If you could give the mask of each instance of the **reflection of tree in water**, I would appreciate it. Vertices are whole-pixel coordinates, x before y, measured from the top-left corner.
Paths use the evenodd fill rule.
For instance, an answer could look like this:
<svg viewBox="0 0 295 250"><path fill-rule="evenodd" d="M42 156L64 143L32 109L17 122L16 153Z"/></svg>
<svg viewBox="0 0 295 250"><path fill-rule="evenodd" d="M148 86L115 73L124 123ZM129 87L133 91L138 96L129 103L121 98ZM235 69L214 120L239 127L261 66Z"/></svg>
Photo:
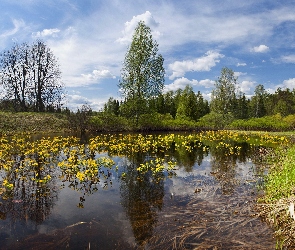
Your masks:
<svg viewBox="0 0 295 250"><path fill-rule="evenodd" d="M5 191L1 194L0 219L6 220L4 224L8 224L11 230L10 234L16 236L18 233L18 223L25 224L27 231L36 229L36 226L41 224L49 215L54 204L57 199L59 188L55 185L56 181L53 172L53 165L49 164L39 164L33 168L41 179L48 175L53 176L47 183L37 182L31 179L35 177L30 171L24 173L22 178L18 175L17 175L15 170L20 168L19 161L16 161L14 168L10 171L5 172L5 176L8 181L14 185L14 189ZM5 233L8 233L8 227L6 227Z"/></svg>
<svg viewBox="0 0 295 250"><path fill-rule="evenodd" d="M228 150L225 148L221 148L211 147L210 152L212 156L211 167L212 171L211 174L217 179L220 184L222 189L222 193L226 195L232 194L238 184L239 185L237 178L237 174L236 170L237 166L237 162L246 162L248 156L250 152L249 149L249 145L245 143L241 144L237 144L233 145L242 147L238 154L236 153L228 155Z"/></svg>
<svg viewBox="0 0 295 250"><path fill-rule="evenodd" d="M252 161L255 165L255 169L258 175L263 175L264 170L265 170L267 160L266 162L266 160L272 152L274 150L271 148L267 148L263 146L255 146L257 147L253 147L251 151L251 155L250 157Z"/></svg>
<svg viewBox="0 0 295 250"><path fill-rule="evenodd" d="M204 146L201 142L197 142L198 145L199 143L198 147L193 147L195 145L190 145L192 146L191 150L189 151L182 147L181 146L178 150L174 150L173 155L179 166L183 166L184 167L186 172L191 172L193 168L196 163L197 163L199 167L201 165L203 160L208 154L207 150L204 151L205 144Z"/></svg>
<svg viewBox="0 0 295 250"><path fill-rule="evenodd" d="M159 180L155 180L152 173L141 174L136 170L137 166L134 162L126 165L125 171L127 176L121 180L121 185L120 189L122 202L122 205L125 209L127 216L129 217L134 236L136 240L137 244L141 245L152 236L153 229L157 221L157 212L161 210L163 205L164 189L164 183L163 179Z"/></svg>

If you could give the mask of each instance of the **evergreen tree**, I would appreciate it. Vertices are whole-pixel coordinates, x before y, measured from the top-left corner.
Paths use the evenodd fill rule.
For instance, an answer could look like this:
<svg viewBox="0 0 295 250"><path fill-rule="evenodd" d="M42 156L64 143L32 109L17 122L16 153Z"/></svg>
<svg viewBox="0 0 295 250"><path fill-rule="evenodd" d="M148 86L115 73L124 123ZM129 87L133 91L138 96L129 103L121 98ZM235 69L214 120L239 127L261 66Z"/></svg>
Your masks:
<svg viewBox="0 0 295 250"><path fill-rule="evenodd" d="M250 102L251 110L251 116L254 117L262 117L266 115L266 109L265 104L267 96L267 92L265 90L263 85L262 84L258 84L260 85L257 85L254 92L254 96L252 97Z"/></svg>
<svg viewBox="0 0 295 250"><path fill-rule="evenodd" d="M246 97L244 93L239 93L238 97L235 102L234 113L234 117L237 119L245 119L249 118L249 101Z"/></svg>
<svg viewBox="0 0 295 250"><path fill-rule="evenodd" d="M176 117L176 118L181 119L189 119L196 120L197 104L197 99L195 94L191 86L187 85L183 91L181 95L177 110Z"/></svg>
<svg viewBox="0 0 295 250"><path fill-rule="evenodd" d="M197 105L196 115L195 119L197 120L199 119L210 112L209 104L207 100L204 100L203 96L199 90L197 94L196 95L197 103L196 107Z"/></svg>
<svg viewBox="0 0 295 250"><path fill-rule="evenodd" d="M174 93L173 91L169 91L163 95L164 99L165 113L167 113L171 114L172 117L175 118L177 109L177 107L175 99Z"/></svg>
<svg viewBox="0 0 295 250"><path fill-rule="evenodd" d="M110 97L107 103L104 104L104 108L103 110L104 112L116 115L119 115L119 101L114 99L113 97Z"/></svg>

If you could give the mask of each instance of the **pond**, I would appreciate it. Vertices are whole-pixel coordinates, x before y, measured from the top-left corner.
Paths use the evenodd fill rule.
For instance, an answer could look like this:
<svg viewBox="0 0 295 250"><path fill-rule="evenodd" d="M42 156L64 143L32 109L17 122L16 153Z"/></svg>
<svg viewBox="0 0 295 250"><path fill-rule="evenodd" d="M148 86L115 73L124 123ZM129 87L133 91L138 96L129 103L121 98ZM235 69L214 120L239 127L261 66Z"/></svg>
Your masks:
<svg viewBox="0 0 295 250"><path fill-rule="evenodd" d="M1 180L0 219L0 249L275 249L275 243L272 230L256 216L254 208L257 197L262 194L258 186L263 185L263 177L266 171L265 156L272 148L286 142L286 138L266 135L251 135L226 131L216 132L208 131L203 133L147 135L138 134L128 135L119 134L115 135L107 134L92 137L83 142L77 137L51 137L34 140L30 136L2 137L0 147Z"/></svg>

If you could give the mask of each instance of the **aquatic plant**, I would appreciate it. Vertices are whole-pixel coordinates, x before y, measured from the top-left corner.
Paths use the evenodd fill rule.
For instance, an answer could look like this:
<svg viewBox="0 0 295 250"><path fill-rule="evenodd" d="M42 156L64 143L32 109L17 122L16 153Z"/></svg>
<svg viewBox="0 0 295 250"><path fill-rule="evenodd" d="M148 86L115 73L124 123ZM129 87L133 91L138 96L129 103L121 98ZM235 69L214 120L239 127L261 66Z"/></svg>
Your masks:
<svg viewBox="0 0 295 250"><path fill-rule="evenodd" d="M195 152L201 152L205 153L211 148L214 152L225 155L239 156L241 152L242 148L238 143L247 142L252 148L263 146L274 146L284 144L288 142L287 138L282 136L274 136L264 133L248 134L250 133L240 133L233 131L207 131L202 133L154 135L130 134L125 135L121 134L117 135L109 134L100 135L90 139L88 145L80 144L79 138L73 137L63 137L43 138L34 141L28 136L14 136L10 137L4 136L0 137L0 166L2 178L2 186L8 190L13 190L14 186L17 181L32 181L41 184L45 184L51 181L54 176L56 179L56 172L58 169L58 178L63 181L67 181L78 190L78 183L82 187L83 182L93 185L108 179L111 171L117 171L118 169L112 157L117 156L123 156L129 158L133 158L139 154L147 155L142 160L136 163L135 170L142 176L150 172L159 179L168 177L173 175L174 170L182 160L189 159L189 154L195 154ZM178 151L177 160L171 156ZM124 177L123 172L120 176Z"/></svg>

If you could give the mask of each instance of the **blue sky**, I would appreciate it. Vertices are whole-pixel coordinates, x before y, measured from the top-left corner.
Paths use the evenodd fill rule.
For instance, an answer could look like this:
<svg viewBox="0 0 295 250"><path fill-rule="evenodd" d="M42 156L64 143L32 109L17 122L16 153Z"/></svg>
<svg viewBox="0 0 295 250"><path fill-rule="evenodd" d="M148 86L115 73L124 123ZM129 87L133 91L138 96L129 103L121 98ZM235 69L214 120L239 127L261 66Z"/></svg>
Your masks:
<svg viewBox="0 0 295 250"><path fill-rule="evenodd" d="M273 93L278 87L295 89L295 0L271 0L261 1L257 0L237 1L221 0L172 0L168 1L140 0L5 0L0 1L0 51L10 48L14 42L30 42L41 38L52 50L59 62L67 96L67 106L74 110L86 102L95 110L99 110L109 97L120 98L118 84L123 61L135 27L141 19L152 29L152 33L159 45L159 51L165 59L164 66L166 71L165 90L176 90L190 84L196 92L201 91L206 99L210 100L210 94L222 67L231 68L238 77L240 90L250 97L253 93L256 85L263 84L266 90Z"/></svg>

